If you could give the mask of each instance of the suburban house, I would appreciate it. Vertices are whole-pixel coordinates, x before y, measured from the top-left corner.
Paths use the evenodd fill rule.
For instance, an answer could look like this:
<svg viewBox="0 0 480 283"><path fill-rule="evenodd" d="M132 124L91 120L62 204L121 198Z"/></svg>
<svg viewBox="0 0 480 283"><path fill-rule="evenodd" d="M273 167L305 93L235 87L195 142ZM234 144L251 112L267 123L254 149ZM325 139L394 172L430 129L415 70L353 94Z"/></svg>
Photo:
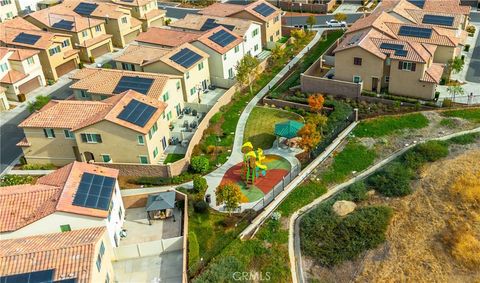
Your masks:
<svg viewBox="0 0 480 283"><path fill-rule="evenodd" d="M87 62L91 62L96 58L102 55L113 51L112 40L112 35L106 33L105 22L104 20L83 16L61 5L57 5L46 9L34 12L25 16L26 20L39 27L44 30L56 33L66 34L71 36L73 47L80 50L79 54L82 61Z"/></svg>
<svg viewBox="0 0 480 283"><path fill-rule="evenodd" d="M20 15L24 15L30 13L30 12L38 10L38 7L37 3L41 1L38 0L14 0L18 11Z"/></svg>
<svg viewBox="0 0 480 283"><path fill-rule="evenodd" d="M142 30L142 23L131 15L130 9L111 3L70 0L63 3L60 5L79 15L94 19L98 19L105 22L105 30L106 34L112 35L112 42L115 47L123 48L128 43L134 40Z"/></svg>
<svg viewBox="0 0 480 283"><path fill-rule="evenodd" d="M12 19L18 15L18 11L14 0L3 0L1 1L0 2L0 22L4 22L10 19Z"/></svg>
<svg viewBox="0 0 480 283"><path fill-rule="evenodd" d="M31 236L21 238L0 240L0 282L62 282L66 283L77 282L114 282L114 275L112 263L113 252L105 227L93 228Z"/></svg>
<svg viewBox="0 0 480 283"><path fill-rule="evenodd" d="M0 86L0 111L8 110L10 108L9 103L8 101L5 93L6 89Z"/></svg>
<svg viewBox="0 0 480 283"><path fill-rule="evenodd" d="M37 10L45 9L50 7L53 6L60 4L63 1L59 0L42 0L37 2Z"/></svg>
<svg viewBox="0 0 480 283"><path fill-rule="evenodd" d="M0 204L4 212L0 217L0 238L5 239L13 239L38 235L97 227L105 227L109 244L115 247L119 244L124 218L124 208L117 179L118 175L118 170L81 162L73 162L47 175L40 177L35 184L17 185L7 187L0 191Z"/></svg>
<svg viewBox="0 0 480 283"><path fill-rule="evenodd" d="M169 27L185 31L207 31L218 26L223 26L239 36L243 37L243 43L244 53L256 57L262 50L262 42L261 31L262 27L260 23L249 20L225 17L218 17L194 14L187 14L184 18L170 23Z"/></svg>
<svg viewBox="0 0 480 283"><path fill-rule="evenodd" d="M349 33L335 49L335 62L334 79L339 80L360 83L363 90L375 92L388 91L388 93L430 100L435 97L435 90L441 79L444 69L444 64L434 63L434 57L437 47L433 45L412 41L387 38L381 33L373 29Z"/></svg>
<svg viewBox="0 0 480 283"><path fill-rule="evenodd" d="M1 33L0 34L0 45L14 48L39 51L38 56L45 78L56 81L61 76L77 68L79 63L79 51L72 47L71 35L44 31L21 18L18 17L14 19L0 24Z"/></svg>
<svg viewBox="0 0 480 283"><path fill-rule="evenodd" d="M282 10L263 0L259 0L246 5L240 5L217 2L199 11L199 14L211 16L239 18L261 23L262 27L261 32L263 46L270 49L274 47L276 42L282 37L281 24L281 18Z"/></svg>
<svg viewBox="0 0 480 283"><path fill-rule="evenodd" d="M209 55L191 44L185 43L176 48L170 49L140 45L130 45L121 56L115 58L116 68L125 70L165 74L180 76L181 78L183 93L183 100L186 102L199 102L199 96L200 92L207 90L210 85L210 74L208 61Z"/></svg>
<svg viewBox="0 0 480 283"><path fill-rule="evenodd" d="M170 135L168 118L165 112L166 104L146 95L133 90L127 90L101 101L67 100L52 100L40 110L31 115L18 126L24 130L25 138L17 144L23 151L27 163L52 163L56 165L64 165L74 161L108 163L157 164L167 145ZM150 78L144 78L129 76L125 76L118 88L128 89L130 84L128 80L133 79L140 86L144 86L148 82L152 84L152 88L161 87ZM99 73L96 77L102 77L101 82L106 80L105 73Z"/></svg>
<svg viewBox="0 0 480 283"><path fill-rule="evenodd" d="M4 88L7 96L10 100L19 100L18 94L27 94L33 90L37 89L38 87L46 85L46 83L42 68L38 54L41 53L37 50L31 49L18 49L14 48L0 47L0 86Z"/></svg>
<svg viewBox="0 0 480 283"><path fill-rule="evenodd" d="M243 39L239 36L230 31L223 26L219 26L206 32L196 40L192 42L192 44L209 55L209 66L212 84L224 88L230 88L235 83L236 67L244 56L243 45Z"/></svg>
<svg viewBox="0 0 480 283"><path fill-rule="evenodd" d="M181 115L184 103L181 81L181 77L177 76L154 73L139 72L110 69L90 69L85 68L75 74L70 78L75 82L70 86L74 91L77 100L102 100L109 97L114 96L128 89L132 89L144 95L166 104L164 111L165 120L169 122Z"/></svg>
<svg viewBox="0 0 480 283"><path fill-rule="evenodd" d="M142 22L142 27L143 31L147 31L150 27L160 27L164 25L164 20L166 13L165 11L158 8L156 0L111 0L112 3L125 7L130 9L133 17L134 17Z"/></svg>
<svg viewBox="0 0 480 283"><path fill-rule="evenodd" d="M151 28L146 31L147 32L143 32L134 40L139 44L143 45L160 47L167 48L174 48L185 43L191 42L195 40L202 35L201 33L195 32L187 32L178 30L162 28Z"/></svg>

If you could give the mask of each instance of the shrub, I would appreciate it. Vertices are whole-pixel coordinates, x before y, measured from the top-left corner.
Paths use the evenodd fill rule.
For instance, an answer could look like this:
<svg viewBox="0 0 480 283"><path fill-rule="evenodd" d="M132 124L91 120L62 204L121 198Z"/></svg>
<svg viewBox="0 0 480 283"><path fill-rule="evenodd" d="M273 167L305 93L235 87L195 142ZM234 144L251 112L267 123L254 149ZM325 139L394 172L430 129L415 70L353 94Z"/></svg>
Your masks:
<svg viewBox="0 0 480 283"><path fill-rule="evenodd" d="M367 195L367 189L365 184L362 180L351 185L344 191L351 198L348 200L352 201L357 202L366 200L368 196Z"/></svg>
<svg viewBox="0 0 480 283"><path fill-rule="evenodd" d="M205 178L199 175L195 175L193 178L193 192L195 193L199 193L204 194L208 186L207 182Z"/></svg>
<svg viewBox="0 0 480 283"><path fill-rule="evenodd" d="M469 51L470 47L469 43L468 45L467 43L464 47L464 51L467 52Z"/></svg>
<svg viewBox="0 0 480 283"><path fill-rule="evenodd" d="M471 25L469 25L465 30L469 33L475 33L475 29L476 30L475 26Z"/></svg>
<svg viewBox="0 0 480 283"><path fill-rule="evenodd" d="M448 147L448 143L441 141L429 141L424 143L423 143L416 146L413 150L414 153L420 155L425 161L429 162L433 162L445 157L448 156L449 152Z"/></svg>
<svg viewBox="0 0 480 283"><path fill-rule="evenodd" d="M206 157L200 156L196 156L191 159L191 166L192 170L196 173L203 174L207 173L209 169L209 161Z"/></svg>
<svg viewBox="0 0 480 283"><path fill-rule="evenodd" d="M465 134L460 136L454 137L450 139L449 140L450 143L463 145L475 143L479 137L480 135L476 133L473 133L469 134Z"/></svg>
<svg viewBox="0 0 480 283"><path fill-rule="evenodd" d="M227 256L225 257L220 257L216 260L210 264L209 268L199 276L192 281L196 283L219 282L232 282L232 275L235 273L241 274L248 271L244 263L235 257L231 256Z"/></svg>
<svg viewBox="0 0 480 283"><path fill-rule="evenodd" d="M411 179L413 175L410 169L406 167L399 163L394 163L386 167L384 170L383 170L370 177L367 181L370 186L383 195L389 197L394 197L409 195L412 191L410 184Z"/></svg>
<svg viewBox="0 0 480 283"><path fill-rule="evenodd" d="M442 107L452 107L453 103L451 99L445 98L442 103Z"/></svg>
<svg viewBox="0 0 480 283"><path fill-rule="evenodd" d="M198 200L200 201L197 201L193 204L194 210L197 213L204 213L208 211L208 209L209 205L203 200Z"/></svg>
<svg viewBox="0 0 480 283"><path fill-rule="evenodd" d="M46 164L26 164L22 166L22 169L25 170L53 170L56 168L55 165L48 163Z"/></svg>
<svg viewBox="0 0 480 283"><path fill-rule="evenodd" d="M22 175L5 175L0 181L0 187L7 186L19 185L24 184L30 184L32 183L34 179L32 176Z"/></svg>
<svg viewBox="0 0 480 283"><path fill-rule="evenodd" d="M456 126L456 124L454 120L450 118L445 118L441 120L439 124L442 126L450 128L455 128Z"/></svg>
<svg viewBox="0 0 480 283"><path fill-rule="evenodd" d="M48 103L51 99L49 96L37 96L34 102L28 102L28 109L30 113L32 113L39 110Z"/></svg>

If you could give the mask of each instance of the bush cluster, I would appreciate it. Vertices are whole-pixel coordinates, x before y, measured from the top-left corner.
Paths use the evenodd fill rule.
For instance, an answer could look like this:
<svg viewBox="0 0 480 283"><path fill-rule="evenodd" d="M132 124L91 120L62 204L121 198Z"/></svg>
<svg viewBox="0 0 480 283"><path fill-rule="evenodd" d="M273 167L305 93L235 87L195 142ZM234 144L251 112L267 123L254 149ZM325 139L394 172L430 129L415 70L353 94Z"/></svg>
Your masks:
<svg viewBox="0 0 480 283"><path fill-rule="evenodd" d="M210 167L208 158L207 158L203 156L195 156L191 158L191 165L190 163L191 168L194 173L204 174L208 172L209 168Z"/></svg>
<svg viewBox="0 0 480 283"><path fill-rule="evenodd" d="M0 187L17 185L26 184L30 184L32 183L34 179L32 176L22 175L5 175L0 181Z"/></svg>
<svg viewBox="0 0 480 283"><path fill-rule="evenodd" d="M56 169L55 165L48 163L46 164L24 164L22 167L23 170L52 170Z"/></svg>
<svg viewBox="0 0 480 283"><path fill-rule="evenodd" d="M393 197L404 196L410 194L412 190L410 183L413 176L413 171L399 163L393 163L385 168L385 169L377 173L370 177L367 181L369 186L377 191L383 195L389 197Z"/></svg>
<svg viewBox="0 0 480 283"><path fill-rule="evenodd" d="M146 187L157 186L163 186L173 184L181 184L189 181L192 180L193 174L192 174L188 172L185 172L177 176L171 177L137 177L139 178L129 180L129 182L134 184L148 186Z"/></svg>

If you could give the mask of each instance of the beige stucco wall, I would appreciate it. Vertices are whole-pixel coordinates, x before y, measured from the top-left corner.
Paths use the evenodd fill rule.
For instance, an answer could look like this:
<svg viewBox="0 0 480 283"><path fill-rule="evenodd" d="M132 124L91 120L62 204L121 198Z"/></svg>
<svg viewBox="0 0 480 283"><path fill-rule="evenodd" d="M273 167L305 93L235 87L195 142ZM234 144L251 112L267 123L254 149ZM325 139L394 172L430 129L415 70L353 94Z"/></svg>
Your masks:
<svg viewBox="0 0 480 283"><path fill-rule="evenodd" d="M132 28L131 23L131 15L129 14L117 19L113 19L109 18L105 25L105 29L106 33L112 35L112 42L115 47L124 48L125 46L131 40L126 40L125 36L134 32L136 37L142 30L142 26L140 25ZM122 18L126 18L128 22L124 23L122 22ZM129 13L129 10L125 9L124 11Z"/></svg>
<svg viewBox="0 0 480 283"><path fill-rule="evenodd" d="M268 48L273 48L276 41L280 39L282 35L281 26L281 11L277 12L275 16L267 22L264 21L245 11L242 11L238 13L231 16L233 17L250 20L258 22L262 24L261 32L262 36L262 43L263 47Z"/></svg>
<svg viewBox="0 0 480 283"><path fill-rule="evenodd" d="M7 98L5 94L5 92L0 90L0 111L4 111L9 109L9 104Z"/></svg>
<svg viewBox="0 0 480 283"><path fill-rule="evenodd" d="M389 93L399 95L418 98L429 100L434 98L436 84L419 81L423 76L426 67L425 64L416 63L416 67L415 71L401 70L398 68L399 60L392 60L390 74Z"/></svg>
<svg viewBox="0 0 480 283"><path fill-rule="evenodd" d="M154 26L158 27L163 25L164 21L163 16L159 16L154 18L146 19L145 16L150 11L158 9L156 0L153 0L146 4L146 5L134 7L130 7L131 9L132 16L142 21L142 30L146 32L149 27Z"/></svg>
<svg viewBox="0 0 480 283"><path fill-rule="evenodd" d="M95 250L91 270L92 271L91 278L91 282L106 282L107 272L109 277L109 282L115 282L115 275L112 263L114 259L113 250L112 246L109 241L107 233L105 233L100 241L99 240L95 246ZM100 272L98 270L96 264L97 257L99 253L100 248L102 241L105 247L105 251L102 257L102 262Z"/></svg>
<svg viewBox="0 0 480 283"><path fill-rule="evenodd" d="M1 6L0 7L0 22L3 22L9 19L11 19L17 16L18 16L18 11L15 2L15 0L10 0L11 2L11 3Z"/></svg>
<svg viewBox="0 0 480 283"><path fill-rule="evenodd" d="M383 77L383 71L384 61L380 58L370 53L359 47L354 47L335 53L335 79L344 81L353 82L353 76L360 76L363 82L363 89L370 91L372 90L372 77L377 77L381 81ZM362 66L354 65L354 57L362 58Z"/></svg>
<svg viewBox="0 0 480 283"><path fill-rule="evenodd" d="M456 55L457 57L457 52L455 47L439 46L437 46L437 48L434 54L434 62L437 63L447 64L449 60L453 59Z"/></svg>

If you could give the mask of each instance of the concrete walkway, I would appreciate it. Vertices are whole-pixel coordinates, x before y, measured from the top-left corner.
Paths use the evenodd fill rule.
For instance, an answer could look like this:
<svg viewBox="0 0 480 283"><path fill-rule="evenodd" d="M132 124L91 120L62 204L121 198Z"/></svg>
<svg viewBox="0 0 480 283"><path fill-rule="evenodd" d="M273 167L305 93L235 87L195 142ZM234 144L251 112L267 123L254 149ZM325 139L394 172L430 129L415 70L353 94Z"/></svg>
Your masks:
<svg viewBox="0 0 480 283"><path fill-rule="evenodd" d="M228 169L243 161L243 157L241 151L241 147L243 143L245 127L249 116L253 109L258 103L268 92L299 60L320 40L323 30L318 30L315 36L307 46L301 51L260 91L256 95L248 104L242 113L240 117L236 128L232 153L226 163L214 171L204 177L207 179L208 187L206 194L210 194L211 198L211 207L217 210L221 209L221 206L216 205L215 190L220 183ZM256 203L250 203L248 204L242 204L242 208L252 207Z"/></svg>
<svg viewBox="0 0 480 283"><path fill-rule="evenodd" d="M407 147L401 149L370 167L351 179L328 190L328 192L319 197L309 204L299 209L290 217L289 224L289 238L288 243L290 263L292 275L292 280L294 283L299 282L305 282L303 271L301 251L299 232L299 225L301 218L314 208L319 204L327 200L345 189L349 186L369 176L407 151L417 144L412 144ZM420 142L426 142L430 140L447 140L457 136L472 133L480 133L480 127L474 129L455 133L439 137L427 139Z"/></svg>

